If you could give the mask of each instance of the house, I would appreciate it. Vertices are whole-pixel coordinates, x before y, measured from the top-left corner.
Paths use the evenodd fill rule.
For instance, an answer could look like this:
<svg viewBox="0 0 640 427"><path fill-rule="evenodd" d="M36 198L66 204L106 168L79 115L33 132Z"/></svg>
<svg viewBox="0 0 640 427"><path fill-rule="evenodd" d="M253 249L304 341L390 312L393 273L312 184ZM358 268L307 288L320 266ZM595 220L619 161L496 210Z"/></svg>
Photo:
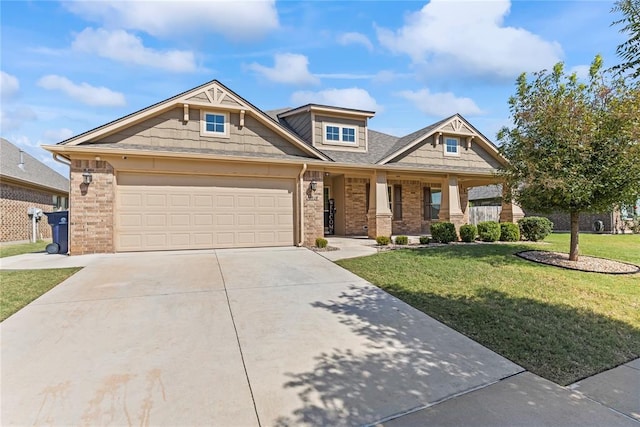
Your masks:
<svg viewBox="0 0 640 427"><path fill-rule="evenodd" d="M0 139L1 143L0 160L0 241L7 242L33 240L33 225L29 209L36 208L46 212L68 208L69 180L5 139ZM51 229L44 216L37 221L36 234L36 239L51 239Z"/></svg>
<svg viewBox="0 0 640 427"><path fill-rule="evenodd" d="M271 246L313 245L316 238L327 234L368 236L428 233L432 221L451 221L458 225L467 222L467 189L496 182L494 171L505 161L491 142L457 114L400 138L368 129L375 112L312 104L266 113L215 80L55 145L44 147L58 157L68 159L71 169L70 254L109 252ZM502 209L504 220L513 221L522 215L516 206L506 205Z"/></svg>
<svg viewBox="0 0 640 427"><path fill-rule="evenodd" d="M621 209L615 208L607 212L595 213L581 213L579 221L579 232L588 232L623 233L630 230L630 224L634 217L640 216L640 198L633 206L629 205L623 205ZM484 213L483 220L497 220L498 216L499 208L502 204L502 185L491 185L487 186L474 188L469 191L469 200L473 217L474 209L477 209L479 214ZM548 214L533 212L535 211L525 210L526 216L540 216L548 218L554 225L554 231L565 232L570 232L570 215L567 213L557 212ZM491 212L493 217L487 217L487 212ZM491 207L495 209L493 213L490 209Z"/></svg>

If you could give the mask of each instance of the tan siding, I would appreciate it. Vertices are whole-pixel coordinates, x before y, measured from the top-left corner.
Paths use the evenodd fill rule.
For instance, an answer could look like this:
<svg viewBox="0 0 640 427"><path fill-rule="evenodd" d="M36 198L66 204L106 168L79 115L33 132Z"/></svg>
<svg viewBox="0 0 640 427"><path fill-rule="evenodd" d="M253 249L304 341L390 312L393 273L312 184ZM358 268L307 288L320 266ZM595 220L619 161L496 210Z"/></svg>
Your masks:
<svg viewBox="0 0 640 427"><path fill-rule="evenodd" d="M307 112L296 115L287 117L285 120L288 125L299 135L300 135L302 139L311 144L312 131L312 127L311 114Z"/></svg>
<svg viewBox="0 0 640 427"><path fill-rule="evenodd" d="M316 146L322 147L324 149L341 149L350 148L357 151L365 151L366 147L366 120L358 120L345 118L320 115L315 116L314 138ZM324 123L331 123L340 125L342 124L357 127L358 131L357 137L358 145L357 147L346 144L342 145L334 144L324 144Z"/></svg>
<svg viewBox="0 0 640 427"><path fill-rule="evenodd" d="M202 92L198 94L187 99L187 101L196 101L201 102L210 103L210 102L208 98L204 92Z"/></svg>
<svg viewBox="0 0 640 427"><path fill-rule="evenodd" d="M239 103L233 99L228 96L226 96L221 100L221 104L224 105L238 106L242 106L243 105Z"/></svg>
<svg viewBox="0 0 640 427"><path fill-rule="evenodd" d="M445 156L442 142L447 135L443 135L440 139L441 143L433 145L433 137L429 138L408 154L391 162L406 165L427 165L444 166L465 167L477 169L494 169L499 167L501 164L477 143L473 142L470 149L466 149L466 144L464 137L460 138L459 156Z"/></svg>
<svg viewBox="0 0 640 427"><path fill-rule="evenodd" d="M182 122L183 114L182 108L176 108L154 117L97 141L105 143L121 143L134 145L166 148L171 150L178 151L182 148L193 149L210 149L236 152L285 154L301 156L308 156L299 149L249 115L245 115L245 127L239 128L239 113L235 112L229 113L230 121L230 138L224 138L201 136L200 131L200 110L192 108L188 111L190 119L187 123Z"/></svg>

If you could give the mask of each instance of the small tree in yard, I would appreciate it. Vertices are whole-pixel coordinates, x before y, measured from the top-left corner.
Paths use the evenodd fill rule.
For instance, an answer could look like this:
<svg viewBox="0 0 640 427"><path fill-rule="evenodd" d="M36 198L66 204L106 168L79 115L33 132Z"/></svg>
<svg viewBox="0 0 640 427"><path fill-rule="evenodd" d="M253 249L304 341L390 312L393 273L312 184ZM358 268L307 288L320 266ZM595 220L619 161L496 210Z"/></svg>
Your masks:
<svg viewBox="0 0 640 427"><path fill-rule="evenodd" d="M498 135L502 153L509 162L501 171L507 190L507 197L513 199L524 208L543 212L562 211L570 214L571 228L570 260L577 261L579 252L578 237L579 216L581 212L600 212L612 209L614 205L633 199L640 188L640 86L637 80L629 81L619 77L615 79L602 70L602 59L597 55L590 68L588 82L580 82L575 74L565 75L562 63L556 64L551 72L545 70L534 74L530 81L524 73L517 79L517 93L508 100L514 127L501 129Z"/></svg>

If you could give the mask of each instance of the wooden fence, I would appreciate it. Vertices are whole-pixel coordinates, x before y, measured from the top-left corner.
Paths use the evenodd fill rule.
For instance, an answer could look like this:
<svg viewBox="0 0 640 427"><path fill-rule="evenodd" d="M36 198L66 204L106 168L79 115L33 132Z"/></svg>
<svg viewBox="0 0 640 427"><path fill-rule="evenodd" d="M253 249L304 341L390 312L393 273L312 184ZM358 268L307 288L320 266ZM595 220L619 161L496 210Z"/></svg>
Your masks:
<svg viewBox="0 0 640 427"><path fill-rule="evenodd" d="M501 206L475 206L469 208L469 219L470 223L476 225L480 222L485 221L499 221L501 210Z"/></svg>

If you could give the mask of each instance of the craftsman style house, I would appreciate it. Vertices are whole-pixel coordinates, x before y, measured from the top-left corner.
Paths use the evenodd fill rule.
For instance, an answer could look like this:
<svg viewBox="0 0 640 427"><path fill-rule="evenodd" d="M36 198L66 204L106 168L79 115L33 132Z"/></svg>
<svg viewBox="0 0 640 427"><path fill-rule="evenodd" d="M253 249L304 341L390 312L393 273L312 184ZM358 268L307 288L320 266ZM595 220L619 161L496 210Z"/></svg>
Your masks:
<svg viewBox="0 0 640 427"><path fill-rule="evenodd" d="M497 182L494 172L504 161L493 144L460 115L454 115L401 138L370 130L367 122L375 112L312 104L265 113L217 81L213 81L45 149L70 162L70 254L131 251L268 246L313 245L316 238L326 234L357 235L426 234L433 221L450 221L459 226L467 221L468 188ZM501 219L511 221L523 216L517 207L504 204Z"/></svg>

